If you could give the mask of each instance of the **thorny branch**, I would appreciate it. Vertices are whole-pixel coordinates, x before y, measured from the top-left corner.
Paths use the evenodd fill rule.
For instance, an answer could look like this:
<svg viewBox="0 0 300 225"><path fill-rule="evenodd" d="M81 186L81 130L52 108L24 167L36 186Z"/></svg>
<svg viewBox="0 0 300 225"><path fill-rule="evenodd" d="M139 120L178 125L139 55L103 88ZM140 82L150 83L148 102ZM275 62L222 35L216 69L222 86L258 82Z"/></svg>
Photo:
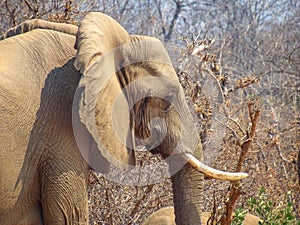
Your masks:
<svg viewBox="0 0 300 225"><path fill-rule="evenodd" d="M258 119L260 115L260 110L258 110L255 103L253 102L249 102L248 105L248 111L251 123L250 130L247 134L247 140L246 140L240 145L241 149L241 153L238 162L236 169L236 172L241 172L242 170L242 166L249 151L250 147L251 144L254 138L256 129L258 123ZM241 182L239 181L233 181L231 184L230 190L229 197L228 201L224 204L226 205L226 210L225 214L221 219L221 225L228 225L231 223L232 217L234 210L234 206L241 193L240 186Z"/></svg>
<svg viewBox="0 0 300 225"><path fill-rule="evenodd" d="M147 196L153 189L154 185L152 184L153 185L149 185L147 188L147 190L143 195L136 203L134 208L131 213L131 217L135 217L134 216L137 212L138 211L140 206L143 204L144 200Z"/></svg>

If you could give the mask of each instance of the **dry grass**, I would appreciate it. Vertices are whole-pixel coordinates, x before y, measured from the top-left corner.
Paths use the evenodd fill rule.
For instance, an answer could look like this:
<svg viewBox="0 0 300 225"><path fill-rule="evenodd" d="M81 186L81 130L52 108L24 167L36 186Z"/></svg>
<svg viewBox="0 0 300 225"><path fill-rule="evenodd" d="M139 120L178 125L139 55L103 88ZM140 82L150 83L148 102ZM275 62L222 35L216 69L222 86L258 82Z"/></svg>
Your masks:
<svg viewBox="0 0 300 225"><path fill-rule="evenodd" d="M106 178L102 175L95 172L91 171L89 179L89 202L90 224L139 224L143 221L153 212L163 207L172 205L172 195L170 179L166 179L164 182L147 186L127 186L115 183ZM154 164L162 160L158 156L154 156L147 152L138 152L138 160L139 165ZM161 172L165 174L167 171ZM144 174L145 178L148 174Z"/></svg>

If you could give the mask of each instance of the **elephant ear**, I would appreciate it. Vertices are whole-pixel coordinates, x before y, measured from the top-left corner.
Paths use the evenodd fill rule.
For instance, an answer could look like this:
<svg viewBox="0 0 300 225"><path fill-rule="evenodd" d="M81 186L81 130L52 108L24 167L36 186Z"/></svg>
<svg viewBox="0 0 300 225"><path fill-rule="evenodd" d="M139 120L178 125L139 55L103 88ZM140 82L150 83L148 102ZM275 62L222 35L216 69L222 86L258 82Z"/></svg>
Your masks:
<svg viewBox="0 0 300 225"><path fill-rule="evenodd" d="M108 16L98 12L94 12L87 15L80 24L76 38L76 43L77 53L74 64L75 68L80 71L82 75L75 95L73 107L73 127L77 143L84 157L88 162L92 168L101 172L106 172L110 162L111 163L121 169L127 169L131 166L135 165L134 146L133 137L129 127L130 120L128 112L113 112L113 106L117 97L124 95L115 70L118 63L118 54L117 47L130 42L130 36L115 20ZM118 135L115 134L118 127L113 126L112 120L112 116L123 117L121 120L129 126L121 128L117 131Z"/></svg>

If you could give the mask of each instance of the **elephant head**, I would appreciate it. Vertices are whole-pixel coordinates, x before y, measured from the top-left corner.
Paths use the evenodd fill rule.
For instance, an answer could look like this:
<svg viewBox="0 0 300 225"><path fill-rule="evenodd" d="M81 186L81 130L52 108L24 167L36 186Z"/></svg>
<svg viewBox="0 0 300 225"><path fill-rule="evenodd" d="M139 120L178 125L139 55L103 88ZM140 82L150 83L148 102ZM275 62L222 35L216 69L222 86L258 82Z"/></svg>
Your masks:
<svg viewBox="0 0 300 225"><path fill-rule="evenodd" d="M173 184L176 220L177 224L196 224L200 219L201 204L200 203L202 175L197 170L213 178L229 180L241 179L248 175L241 173L229 173L215 170L201 163L193 154L202 160L202 150L198 135L176 74L170 62L168 54L160 41L150 37L130 35L112 18L100 13L90 13L84 18L79 27L76 40L77 53L74 65L82 74L74 99L73 112L73 125L76 139L84 157L93 168L102 172L107 172L109 163L112 163L121 169L134 167L135 163L134 152L136 145L144 145L153 152L158 152L166 159L170 166Z"/></svg>
<svg viewBox="0 0 300 225"><path fill-rule="evenodd" d="M159 209L149 216L143 224L144 225L175 225L175 221L174 208L172 207L167 207ZM245 225L258 225L260 220L260 218L249 213L247 213L244 218L243 223ZM212 215L208 212L203 212L201 216L201 224L206 225L210 219Z"/></svg>

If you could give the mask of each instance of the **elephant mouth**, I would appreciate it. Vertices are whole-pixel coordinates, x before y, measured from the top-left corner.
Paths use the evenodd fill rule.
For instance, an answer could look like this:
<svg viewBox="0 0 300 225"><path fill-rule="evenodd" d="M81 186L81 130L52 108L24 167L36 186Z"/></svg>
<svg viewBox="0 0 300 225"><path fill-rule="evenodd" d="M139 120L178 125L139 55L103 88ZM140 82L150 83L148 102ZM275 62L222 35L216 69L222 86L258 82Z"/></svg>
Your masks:
<svg viewBox="0 0 300 225"><path fill-rule="evenodd" d="M191 154L189 153L184 153L180 154L181 159L182 158L190 165L195 169L200 172L209 177L215 179L231 181L239 180L244 178L248 177L248 174L247 173L237 172L227 172L215 169L208 166L201 162Z"/></svg>

